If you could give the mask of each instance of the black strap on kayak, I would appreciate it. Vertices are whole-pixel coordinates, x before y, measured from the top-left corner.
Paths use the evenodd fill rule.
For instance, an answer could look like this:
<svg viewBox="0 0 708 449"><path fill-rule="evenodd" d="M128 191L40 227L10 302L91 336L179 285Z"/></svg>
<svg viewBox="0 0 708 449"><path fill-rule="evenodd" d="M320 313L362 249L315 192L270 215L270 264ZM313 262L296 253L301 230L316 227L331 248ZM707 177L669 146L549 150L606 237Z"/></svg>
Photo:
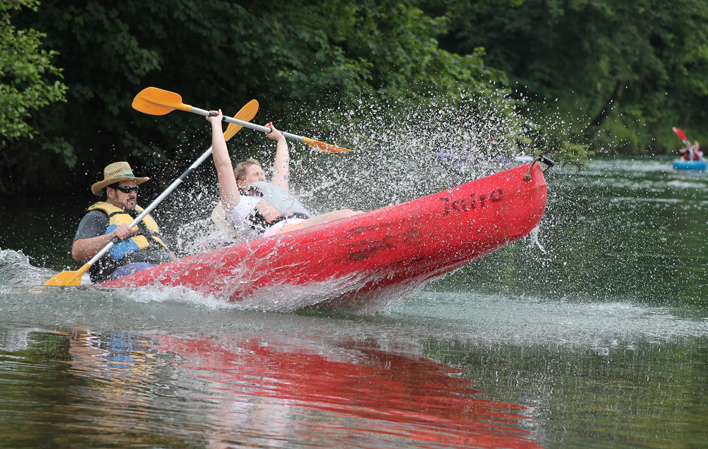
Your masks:
<svg viewBox="0 0 708 449"><path fill-rule="evenodd" d="M546 169L542 170L542 173L547 173L545 172L556 164L553 161L546 157L541 155L536 157L531 164L528 172L524 175L523 179L528 181L532 179L531 172L535 163L539 162L543 163L547 165Z"/></svg>

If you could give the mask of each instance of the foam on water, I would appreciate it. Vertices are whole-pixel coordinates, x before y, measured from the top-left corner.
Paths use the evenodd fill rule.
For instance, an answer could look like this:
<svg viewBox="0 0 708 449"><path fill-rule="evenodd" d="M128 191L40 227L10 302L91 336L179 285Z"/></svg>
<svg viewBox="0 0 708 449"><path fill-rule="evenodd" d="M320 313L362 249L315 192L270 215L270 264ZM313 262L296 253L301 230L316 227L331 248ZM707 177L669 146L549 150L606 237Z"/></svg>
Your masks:
<svg viewBox="0 0 708 449"><path fill-rule="evenodd" d="M425 291L417 294L407 301L397 310L398 314L444 322L451 339L477 342L481 344L494 344L505 343L523 346L545 345L549 344L579 348L591 347L600 350L621 344L630 348L638 342L667 343L684 338L708 336L708 319L680 316L671 308L639 306L620 302L605 303L547 300L536 297L513 297L501 295L483 295L472 293L445 293Z"/></svg>
<svg viewBox="0 0 708 449"><path fill-rule="evenodd" d="M603 174L610 170L619 170L639 173L656 172L672 172L673 170L670 163L665 160L660 159L638 160L637 159L598 159L594 160L588 167L586 172L594 174Z"/></svg>
<svg viewBox="0 0 708 449"><path fill-rule="evenodd" d="M704 189L708 188L705 182L704 183L694 182L680 181L668 181L667 185L674 188L683 189L688 189L686 188L695 189Z"/></svg>
<svg viewBox="0 0 708 449"><path fill-rule="evenodd" d="M202 292L198 292L184 287L168 287L146 286L148 287L135 288L105 289L105 291L119 291L122 297L137 303L149 303L178 302L197 306L211 310L225 310L241 308L239 304L228 301ZM99 286L97 290L102 290Z"/></svg>
<svg viewBox="0 0 708 449"><path fill-rule="evenodd" d="M138 303L161 302L169 301L194 305L213 310L253 310L267 312L291 312L323 303L333 299L338 298L350 291L361 282L358 276L353 275L348 277L305 286L289 285L280 285L256 291L238 301L230 301L220 296L199 292L183 287L161 287L153 286L137 288L119 289L122 296ZM237 283L237 280L230 280Z"/></svg>
<svg viewBox="0 0 708 449"><path fill-rule="evenodd" d="M525 347L548 345L579 349L588 348L600 354L618 346L630 350L639 343L665 344L685 338L708 337L708 319L681 309L641 305L609 298L605 302L548 299L541 296L425 291L418 280L384 290L370 292L351 290L364 280L353 277L306 287L281 286L267 291L259 291L237 303L184 288L170 288L108 289L87 284L71 288L44 287L40 284L54 274L49 270L32 267L25 256L18 252L3 249L0 253L1 292L4 298L0 306L7 327L17 322L59 327L84 323L130 329L176 329L183 325L191 329L204 313L214 323L204 322L205 328L217 330L226 326L243 326L246 321L259 328L269 326L270 319L252 321L246 316L233 316L228 311L292 312L311 306L355 311L359 315L377 317L369 326L389 335L404 322L406 331L422 338L462 341L481 346L507 344ZM532 236L527 245L536 246Z"/></svg>
<svg viewBox="0 0 708 449"><path fill-rule="evenodd" d="M400 285L385 289L370 291L358 291L360 287L370 282L375 282L375 277L353 274L349 276L304 286L290 285L280 285L256 291L238 301L228 301L227 296L215 295L182 287L149 286L137 288L107 288L92 284L87 274L82 277L81 285L77 287L66 287L46 286L42 284L57 273L48 269L33 267L22 253L3 249L0 253L0 293L19 296L30 295L38 298L63 297L69 295L90 296L97 301L117 299L137 303L182 303L210 310L251 310L277 312L291 312L312 306L319 306L326 309L353 310L366 314L372 314L385 310L408 294L421 288L422 280L412 279ZM235 286L239 281L239 276L227 281Z"/></svg>
<svg viewBox="0 0 708 449"><path fill-rule="evenodd" d="M622 202L635 203L661 203L674 204L678 203L685 202L685 200L673 198L647 198L625 197L619 197L615 198L611 198L609 201L612 203Z"/></svg>

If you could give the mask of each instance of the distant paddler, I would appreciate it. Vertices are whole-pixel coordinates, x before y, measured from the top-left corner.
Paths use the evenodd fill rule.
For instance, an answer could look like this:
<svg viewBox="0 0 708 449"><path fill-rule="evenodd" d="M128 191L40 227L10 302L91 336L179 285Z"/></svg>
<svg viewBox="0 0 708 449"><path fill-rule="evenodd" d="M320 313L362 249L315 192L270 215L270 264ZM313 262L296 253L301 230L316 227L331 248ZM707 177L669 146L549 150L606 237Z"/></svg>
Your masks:
<svg viewBox="0 0 708 449"><path fill-rule="evenodd" d="M175 256L167 247L162 239L159 227L151 215L146 215L134 228L129 226L143 210L137 203L139 185L149 180L149 177L135 177L128 162L117 162L104 167L104 179L92 185L91 190L97 197L105 194L105 201L96 202L87 209L82 218L75 236L72 248L72 257L77 261L87 261L95 256L116 237L119 241L89 269L91 281L95 283L119 278L151 267L175 260Z"/></svg>
<svg viewBox="0 0 708 449"><path fill-rule="evenodd" d="M700 149L700 143L696 140L692 145L683 130L674 126L672 129L675 133L681 140L684 144L684 148L680 149L679 153L681 156L680 161L685 162L695 161L699 161L703 159L703 155Z"/></svg>
<svg viewBox="0 0 708 449"><path fill-rule="evenodd" d="M682 161L700 161L703 157L702 151L700 151L700 143L696 140L692 146L689 142L685 144L684 148L680 149L679 152Z"/></svg>
<svg viewBox="0 0 708 449"><path fill-rule="evenodd" d="M267 124L270 130L266 135L277 142L276 153L274 160L272 182L267 182L260 162L254 159L249 159L240 163L233 169L222 130L223 115L220 111L212 111L217 114L206 118L212 123L212 138L213 158L218 177L220 194L220 203L212 214L212 219L223 226L225 221L232 230L240 230L243 226L253 229L263 238L359 214L363 212L344 209L315 216L305 209L303 205L289 193L289 163L290 159L288 145L283 134L274 127L272 123Z"/></svg>

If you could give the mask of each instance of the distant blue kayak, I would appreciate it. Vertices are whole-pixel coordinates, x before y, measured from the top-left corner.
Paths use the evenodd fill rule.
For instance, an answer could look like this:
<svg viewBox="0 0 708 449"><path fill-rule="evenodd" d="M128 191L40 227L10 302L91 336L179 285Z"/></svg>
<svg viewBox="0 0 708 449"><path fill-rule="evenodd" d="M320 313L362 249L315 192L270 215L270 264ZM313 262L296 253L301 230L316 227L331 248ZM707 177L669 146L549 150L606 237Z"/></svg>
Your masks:
<svg viewBox="0 0 708 449"><path fill-rule="evenodd" d="M685 161L677 160L673 162L673 169L677 170L690 171L705 171L708 167L708 162L704 159L696 161Z"/></svg>

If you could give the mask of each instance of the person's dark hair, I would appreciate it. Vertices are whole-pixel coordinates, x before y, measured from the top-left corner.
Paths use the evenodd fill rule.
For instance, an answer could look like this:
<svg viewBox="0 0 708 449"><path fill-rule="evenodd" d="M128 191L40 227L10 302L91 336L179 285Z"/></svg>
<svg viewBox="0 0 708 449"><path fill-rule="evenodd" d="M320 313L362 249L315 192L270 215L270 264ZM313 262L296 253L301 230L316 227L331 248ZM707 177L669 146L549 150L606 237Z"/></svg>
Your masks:
<svg viewBox="0 0 708 449"><path fill-rule="evenodd" d="M111 188L115 190L115 188L120 184L120 180L119 182L114 183L106 186L104 190L104 194L106 199L108 198L108 189Z"/></svg>

